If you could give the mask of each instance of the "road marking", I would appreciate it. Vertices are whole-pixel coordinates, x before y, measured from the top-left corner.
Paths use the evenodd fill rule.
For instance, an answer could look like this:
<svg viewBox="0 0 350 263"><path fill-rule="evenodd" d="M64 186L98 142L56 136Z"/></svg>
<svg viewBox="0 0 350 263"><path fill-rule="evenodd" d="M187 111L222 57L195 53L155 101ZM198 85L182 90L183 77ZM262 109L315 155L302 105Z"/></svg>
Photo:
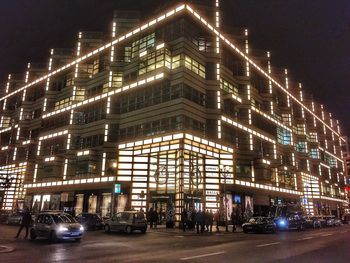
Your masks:
<svg viewBox="0 0 350 263"><path fill-rule="evenodd" d="M255 246L258 247L264 247L274 245L280 244L280 242L276 242L272 243L262 244Z"/></svg>
<svg viewBox="0 0 350 263"><path fill-rule="evenodd" d="M174 237L183 238L185 237L182 235L177 235Z"/></svg>
<svg viewBox="0 0 350 263"><path fill-rule="evenodd" d="M323 237L325 237L333 235L334 234L329 233L327 234L320 235Z"/></svg>
<svg viewBox="0 0 350 263"><path fill-rule="evenodd" d="M348 232L350 230L347 230L339 232L343 234Z"/></svg>
<svg viewBox="0 0 350 263"><path fill-rule="evenodd" d="M298 239L298 241L307 240L313 239L313 237L303 237L305 238Z"/></svg>
<svg viewBox="0 0 350 263"><path fill-rule="evenodd" d="M180 260L185 261L187 260L199 258L213 256L223 254L226 252L224 251L220 251L222 252L217 252L206 254L199 255L190 257L180 258Z"/></svg>

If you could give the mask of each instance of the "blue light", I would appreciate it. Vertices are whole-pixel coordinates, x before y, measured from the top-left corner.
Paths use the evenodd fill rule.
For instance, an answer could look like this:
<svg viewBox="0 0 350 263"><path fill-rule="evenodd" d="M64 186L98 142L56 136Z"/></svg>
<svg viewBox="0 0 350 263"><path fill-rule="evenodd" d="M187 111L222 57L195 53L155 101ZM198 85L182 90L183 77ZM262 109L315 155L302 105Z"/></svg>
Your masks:
<svg viewBox="0 0 350 263"><path fill-rule="evenodd" d="M283 220L279 220L278 222L279 226L285 226L286 225L286 221L282 219Z"/></svg>

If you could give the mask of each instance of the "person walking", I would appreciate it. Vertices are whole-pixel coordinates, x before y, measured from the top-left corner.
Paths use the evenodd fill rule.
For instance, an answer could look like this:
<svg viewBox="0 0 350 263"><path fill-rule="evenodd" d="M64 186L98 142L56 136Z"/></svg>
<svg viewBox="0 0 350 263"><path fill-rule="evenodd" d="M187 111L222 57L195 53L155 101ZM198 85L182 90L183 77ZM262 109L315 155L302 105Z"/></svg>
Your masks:
<svg viewBox="0 0 350 263"><path fill-rule="evenodd" d="M201 224L202 218L201 220L202 216L202 212L200 210L196 212L195 217L196 231L198 235L199 233L199 228Z"/></svg>
<svg viewBox="0 0 350 263"><path fill-rule="evenodd" d="M220 213L218 209L214 215L214 219L216 223L216 232L219 232L219 227Z"/></svg>
<svg viewBox="0 0 350 263"><path fill-rule="evenodd" d="M235 210L232 210L232 212L230 216L231 220L231 222L233 226L232 232L235 232L236 230L236 223L237 225L236 218L236 214Z"/></svg>
<svg viewBox="0 0 350 263"><path fill-rule="evenodd" d="M183 232L186 232L187 222L187 211L185 208L182 212L181 217L182 226Z"/></svg>
<svg viewBox="0 0 350 263"><path fill-rule="evenodd" d="M209 222L210 230L209 228L210 233L212 233L213 221L214 214L213 214L212 210L210 210L209 215Z"/></svg>
<svg viewBox="0 0 350 263"><path fill-rule="evenodd" d="M26 233L24 238L25 240L28 236L28 234L32 219L31 214L28 208L26 208L24 213L23 216L22 220L21 225L17 233L16 238L19 238L21 232L24 227L26 228Z"/></svg>

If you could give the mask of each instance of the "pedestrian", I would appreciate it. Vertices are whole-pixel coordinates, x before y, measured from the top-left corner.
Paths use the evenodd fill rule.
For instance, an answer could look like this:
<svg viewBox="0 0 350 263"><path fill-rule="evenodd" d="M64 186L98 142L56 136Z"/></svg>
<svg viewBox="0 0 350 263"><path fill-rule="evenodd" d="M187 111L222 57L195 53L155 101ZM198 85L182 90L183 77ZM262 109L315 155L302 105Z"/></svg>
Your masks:
<svg viewBox="0 0 350 263"><path fill-rule="evenodd" d="M153 225L155 229L157 228L158 218L158 213L156 209L154 209L153 212L152 221L153 219Z"/></svg>
<svg viewBox="0 0 350 263"><path fill-rule="evenodd" d="M26 208L24 213L23 216L22 220L21 225L17 233L16 238L19 238L21 232L24 227L26 228L26 233L24 238L25 240L28 236L29 228L31 224L32 219L31 214L28 208Z"/></svg>
<svg viewBox="0 0 350 263"><path fill-rule="evenodd" d="M210 214L208 209L207 209L204 214L204 215L205 231L208 232L209 232L210 228L209 230L210 222Z"/></svg>
<svg viewBox="0 0 350 263"><path fill-rule="evenodd" d="M210 210L209 215L209 220L210 230L210 234L212 232L213 220L214 215L212 211L213 210Z"/></svg>
<svg viewBox="0 0 350 263"><path fill-rule="evenodd" d="M219 225L220 213L218 209L214 215L214 219L216 223L216 232L219 232Z"/></svg>
<svg viewBox="0 0 350 263"><path fill-rule="evenodd" d="M198 235L199 233L199 228L201 224L202 218L201 220L202 214L200 210L196 212L195 217L196 231Z"/></svg>
<svg viewBox="0 0 350 263"><path fill-rule="evenodd" d="M153 207L151 207L148 214L148 218L150 225L151 230L153 227Z"/></svg>
<svg viewBox="0 0 350 263"><path fill-rule="evenodd" d="M200 224L201 228L200 230L202 234L203 233L205 229L205 211L200 211L200 218L199 216L200 220Z"/></svg>
<svg viewBox="0 0 350 263"><path fill-rule="evenodd" d="M237 225L236 220L236 214L235 210L232 210L232 212L230 216L231 220L231 222L233 226L232 232L235 232L236 230L236 223Z"/></svg>
<svg viewBox="0 0 350 263"><path fill-rule="evenodd" d="M182 226L183 232L186 232L187 222L187 212L185 208L182 212L181 217Z"/></svg>

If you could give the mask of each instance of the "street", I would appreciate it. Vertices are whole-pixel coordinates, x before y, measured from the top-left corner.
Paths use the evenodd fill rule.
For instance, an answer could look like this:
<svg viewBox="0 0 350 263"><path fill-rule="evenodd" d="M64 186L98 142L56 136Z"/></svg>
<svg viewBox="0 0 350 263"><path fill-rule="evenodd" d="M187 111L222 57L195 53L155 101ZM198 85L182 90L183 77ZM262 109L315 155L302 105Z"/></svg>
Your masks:
<svg viewBox="0 0 350 263"><path fill-rule="evenodd" d="M60 242L52 245L46 239L40 239L33 241L23 240L23 231L20 239L16 240L14 237L19 227L0 225L0 262L115 262L237 262L241 263L250 262L340 262L348 262L350 257L350 225L299 232L280 232L276 234L245 234L241 232L235 233L226 233L222 231L218 233L209 233L197 234L193 232L184 233L178 230L168 230L164 229L150 230L144 235L137 233L130 235L118 233L107 234L102 231L93 231L87 232L84 238L80 243L72 242Z"/></svg>

